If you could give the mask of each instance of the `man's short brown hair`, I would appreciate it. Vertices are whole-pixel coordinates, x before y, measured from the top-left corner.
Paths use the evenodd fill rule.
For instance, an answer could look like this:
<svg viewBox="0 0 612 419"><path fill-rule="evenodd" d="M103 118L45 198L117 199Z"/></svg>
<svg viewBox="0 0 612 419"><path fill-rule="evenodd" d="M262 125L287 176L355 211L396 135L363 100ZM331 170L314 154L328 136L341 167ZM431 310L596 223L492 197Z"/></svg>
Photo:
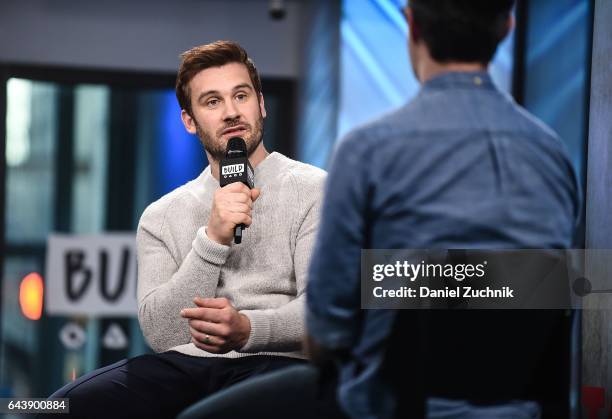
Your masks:
<svg viewBox="0 0 612 419"><path fill-rule="evenodd" d="M201 71L213 67L219 67L231 63L241 63L245 65L248 71L250 79L259 99L261 95L261 81L255 65L246 52L238 43L230 41L217 41L215 42L195 47L181 54L181 62L176 81L176 94L180 107L192 117L191 96L189 84L193 77Z"/></svg>
<svg viewBox="0 0 612 419"><path fill-rule="evenodd" d="M491 61L499 44L507 34L508 29L507 24L514 5L514 0L410 0L409 4L412 10L414 18L414 24L428 48L433 59L440 63L457 62L478 62L485 65Z"/></svg>

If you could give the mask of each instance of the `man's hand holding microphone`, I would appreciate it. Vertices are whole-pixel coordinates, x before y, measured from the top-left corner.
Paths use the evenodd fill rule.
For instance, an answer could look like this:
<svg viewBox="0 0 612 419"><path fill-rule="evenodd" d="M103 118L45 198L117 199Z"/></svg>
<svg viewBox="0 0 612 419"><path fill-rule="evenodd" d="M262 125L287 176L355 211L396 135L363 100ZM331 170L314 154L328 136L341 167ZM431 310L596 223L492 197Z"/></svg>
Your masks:
<svg viewBox="0 0 612 419"><path fill-rule="evenodd" d="M218 243L229 246L234 241L237 245L242 241L242 229L251 225L253 204L260 195L260 190L254 188L254 173L246 154L246 145L243 139L236 137L229 140L227 148L226 158L221 161L219 169L220 187L214 194L211 212L206 230L208 238ZM197 347L212 353L224 353L242 348L249 339L251 327L249 318L236 310L227 298L203 298L197 297L193 300L197 307L183 309L180 314L188 320L192 343Z"/></svg>
<svg viewBox="0 0 612 419"><path fill-rule="evenodd" d="M224 245L230 245L234 238L235 228L242 224L248 227L252 221L252 212L253 204L260 194L260 189L251 189L241 182L234 182L218 189L215 193L213 200L212 207L206 233L211 240Z"/></svg>

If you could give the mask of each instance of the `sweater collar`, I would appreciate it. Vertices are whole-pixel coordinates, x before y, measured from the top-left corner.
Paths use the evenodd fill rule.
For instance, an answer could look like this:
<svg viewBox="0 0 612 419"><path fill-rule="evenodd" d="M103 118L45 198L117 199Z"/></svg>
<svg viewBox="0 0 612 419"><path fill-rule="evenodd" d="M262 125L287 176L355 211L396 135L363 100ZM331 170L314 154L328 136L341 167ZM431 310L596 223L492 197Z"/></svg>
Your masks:
<svg viewBox="0 0 612 419"><path fill-rule="evenodd" d="M267 182L270 174L275 165L274 162L279 162L284 156L277 152L272 152L262 161L254 169L256 187L260 187ZM212 176L210 165L208 165L200 175L199 178L204 184L206 190L214 190L219 187L219 181Z"/></svg>

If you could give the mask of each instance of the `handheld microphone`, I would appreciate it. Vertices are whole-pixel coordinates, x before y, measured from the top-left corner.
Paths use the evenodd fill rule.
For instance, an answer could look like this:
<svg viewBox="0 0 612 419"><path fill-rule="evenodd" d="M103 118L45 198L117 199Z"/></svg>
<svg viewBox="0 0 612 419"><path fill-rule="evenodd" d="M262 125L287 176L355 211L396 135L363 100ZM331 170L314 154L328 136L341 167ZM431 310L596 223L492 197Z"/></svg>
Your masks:
<svg viewBox="0 0 612 419"><path fill-rule="evenodd" d="M222 187L235 182L241 182L251 189L254 188L254 172L248 160L246 144L242 138L238 137L231 137L227 143L226 156L220 163L220 186ZM241 224L235 227L234 234L234 242L239 245L242 239L242 235L245 225Z"/></svg>

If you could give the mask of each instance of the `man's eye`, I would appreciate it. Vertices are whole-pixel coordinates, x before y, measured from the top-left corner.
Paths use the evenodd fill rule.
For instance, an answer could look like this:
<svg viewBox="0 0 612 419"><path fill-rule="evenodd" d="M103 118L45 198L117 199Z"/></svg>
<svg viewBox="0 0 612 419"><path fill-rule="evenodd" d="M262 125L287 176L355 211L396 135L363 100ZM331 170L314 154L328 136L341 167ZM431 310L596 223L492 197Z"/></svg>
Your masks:
<svg viewBox="0 0 612 419"><path fill-rule="evenodd" d="M211 99L207 101L206 104L209 108L211 107L215 107L219 104L219 100L217 99Z"/></svg>
<svg viewBox="0 0 612 419"><path fill-rule="evenodd" d="M243 93L236 95L236 100L239 100L237 101L242 102L246 100L247 99L247 95Z"/></svg>

